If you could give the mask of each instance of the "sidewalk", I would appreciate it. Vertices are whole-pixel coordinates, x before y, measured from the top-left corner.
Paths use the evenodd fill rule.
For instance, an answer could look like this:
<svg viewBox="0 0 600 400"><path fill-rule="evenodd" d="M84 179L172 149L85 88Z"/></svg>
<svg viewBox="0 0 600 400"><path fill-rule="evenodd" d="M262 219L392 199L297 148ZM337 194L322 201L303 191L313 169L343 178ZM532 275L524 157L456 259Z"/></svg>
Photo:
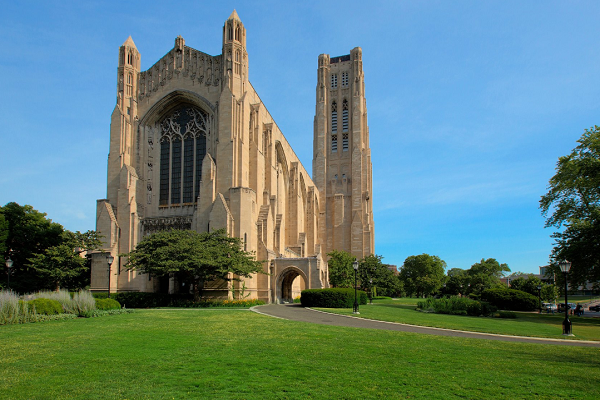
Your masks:
<svg viewBox="0 0 600 400"><path fill-rule="evenodd" d="M462 331L447 329L427 327L405 324L371 320L358 317L338 315L305 308L298 304L281 305L273 304L252 307L250 310L263 315L289 320L329 325L359 328L378 329L443 336L477 339L482 339L515 342L531 343L600 348L600 342L563 339L537 338Z"/></svg>

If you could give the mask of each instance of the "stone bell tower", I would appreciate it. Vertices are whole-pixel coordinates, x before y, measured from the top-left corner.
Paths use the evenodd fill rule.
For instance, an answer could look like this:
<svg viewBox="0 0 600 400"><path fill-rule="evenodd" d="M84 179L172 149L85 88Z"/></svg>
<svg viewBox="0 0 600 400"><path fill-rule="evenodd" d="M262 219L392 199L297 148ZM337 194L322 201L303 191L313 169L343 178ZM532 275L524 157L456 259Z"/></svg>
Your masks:
<svg viewBox="0 0 600 400"><path fill-rule="evenodd" d="M326 228L320 231L326 236L320 238L321 243L326 243L326 253L335 250L344 250L360 258L374 253L374 226L372 206L372 170L366 102L364 90L364 75L362 65L362 50L358 47L352 50L349 55L334 57L324 54L320 55L318 61L318 79L316 91L316 111L314 123L313 164L313 179L319 190L321 204L325 206L318 222Z"/></svg>
<svg viewBox="0 0 600 400"><path fill-rule="evenodd" d="M224 75L225 75L223 80L233 95L239 98L246 90L246 83L248 80L248 55L246 49L246 31L235 9L224 24L223 31L223 43L222 54L225 60Z"/></svg>

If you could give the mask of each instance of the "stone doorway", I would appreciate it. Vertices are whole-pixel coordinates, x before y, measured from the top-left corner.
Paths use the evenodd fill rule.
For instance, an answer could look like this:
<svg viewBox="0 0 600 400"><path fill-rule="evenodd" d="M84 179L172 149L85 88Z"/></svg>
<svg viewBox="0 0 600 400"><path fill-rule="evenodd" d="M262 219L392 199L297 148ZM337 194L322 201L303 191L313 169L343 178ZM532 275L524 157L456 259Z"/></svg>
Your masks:
<svg viewBox="0 0 600 400"><path fill-rule="evenodd" d="M291 267L282 272L279 280L277 302L281 304L292 303L294 302L294 298L300 297L301 293L306 287L306 281L304 275L301 270Z"/></svg>

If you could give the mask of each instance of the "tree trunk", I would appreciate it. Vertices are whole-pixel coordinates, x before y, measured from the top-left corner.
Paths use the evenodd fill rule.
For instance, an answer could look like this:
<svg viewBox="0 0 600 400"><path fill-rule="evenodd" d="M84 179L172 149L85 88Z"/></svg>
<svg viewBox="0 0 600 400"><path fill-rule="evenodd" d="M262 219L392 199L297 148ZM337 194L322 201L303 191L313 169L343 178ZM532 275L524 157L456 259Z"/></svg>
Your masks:
<svg viewBox="0 0 600 400"><path fill-rule="evenodd" d="M193 298L195 303L199 302L200 298L199 283L196 279L193 284Z"/></svg>

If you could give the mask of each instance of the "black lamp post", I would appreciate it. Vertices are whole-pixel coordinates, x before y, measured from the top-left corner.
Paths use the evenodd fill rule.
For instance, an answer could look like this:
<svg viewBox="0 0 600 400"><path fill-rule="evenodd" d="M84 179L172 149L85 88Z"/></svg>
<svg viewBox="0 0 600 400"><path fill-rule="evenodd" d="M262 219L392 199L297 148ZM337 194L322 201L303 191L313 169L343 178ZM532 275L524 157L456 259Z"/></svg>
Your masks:
<svg viewBox="0 0 600 400"><path fill-rule="evenodd" d="M538 285L537 288L538 292L539 310L540 315L542 312L541 294L541 285Z"/></svg>
<svg viewBox="0 0 600 400"><path fill-rule="evenodd" d="M6 261L7 272L8 284L8 288L10 291L10 281L11 269L13 266L13 262L9 257Z"/></svg>
<svg viewBox="0 0 600 400"><path fill-rule="evenodd" d="M369 301L370 299L370 304L372 304L373 292L373 281L372 279L368 280L370 281L370 296Z"/></svg>
<svg viewBox="0 0 600 400"><path fill-rule="evenodd" d="M568 317L568 302L567 295L568 297L567 290L568 290L567 285L567 276L569 271L571 267L571 263L565 260L559 264L561 270L564 274L565 286L565 318L562 325L563 327L563 335L572 336L572 329L571 323Z"/></svg>
<svg viewBox="0 0 600 400"><path fill-rule="evenodd" d="M106 261L108 266L107 271L108 269L108 282L107 293L109 299L110 297L110 283L111 267L114 260L114 258L109 252L107 255Z"/></svg>
<svg viewBox="0 0 600 400"><path fill-rule="evenodd" d="M357 273L359 264L357 260L355 258L355 260L353 263L353 267L355 274L355 299L353 307L353 314L359 314L359 306L357 300Z"/></svg>

